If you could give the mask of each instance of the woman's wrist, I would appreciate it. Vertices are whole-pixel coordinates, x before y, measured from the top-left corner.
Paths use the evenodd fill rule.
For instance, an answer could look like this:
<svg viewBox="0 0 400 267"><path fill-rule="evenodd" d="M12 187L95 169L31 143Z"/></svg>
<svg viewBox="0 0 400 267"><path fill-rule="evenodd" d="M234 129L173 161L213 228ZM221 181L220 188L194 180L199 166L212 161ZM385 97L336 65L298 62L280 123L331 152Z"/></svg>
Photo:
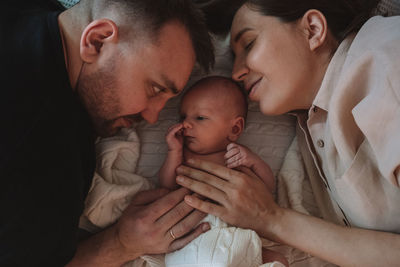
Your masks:
<svg viewBox="0 0 400 267"><path fill-rule="evenodd" d="M257 228L261 230L257 231L259 235L265 238L269 239L273 241L279 241L279 236L281 236L282 228L283 225L282 222L287 210L276 205L276 207L272 209L266 210L260 214L261 220L259 220L260 224Z"/></svg>

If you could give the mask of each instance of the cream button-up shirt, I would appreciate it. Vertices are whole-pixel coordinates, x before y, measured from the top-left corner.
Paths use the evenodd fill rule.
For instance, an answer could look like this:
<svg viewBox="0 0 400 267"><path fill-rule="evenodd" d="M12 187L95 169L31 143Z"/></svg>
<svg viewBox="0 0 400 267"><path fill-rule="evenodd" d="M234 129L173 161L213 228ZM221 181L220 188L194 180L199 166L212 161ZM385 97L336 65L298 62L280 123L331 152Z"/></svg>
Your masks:
<svg viewBox="0 0 400 267"><path fill-rule="evenodd" d="M385 18L376 16L367 21L357 34L348 37L342 42L331 60L319 91L309 111L298 115L299 142L308 174L312 183L317 202L321 209L323 217L335 222L351 226L394 232L400 233L400 59L400 16Z"/></svg>

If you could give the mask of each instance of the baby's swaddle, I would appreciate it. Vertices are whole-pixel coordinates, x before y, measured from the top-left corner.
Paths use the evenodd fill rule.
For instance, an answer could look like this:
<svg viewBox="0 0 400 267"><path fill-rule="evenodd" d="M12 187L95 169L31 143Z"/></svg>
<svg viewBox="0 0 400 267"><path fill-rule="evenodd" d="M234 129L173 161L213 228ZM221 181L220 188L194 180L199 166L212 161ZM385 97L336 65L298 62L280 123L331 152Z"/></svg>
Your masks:
<svg viewBox="0 0 400 267"><path fill-rule="evenodd" d="M140 151L140 142L135 130L131 129L124 129L116 136L99 140L96 145L96 156L97 166L91 189L86 200L84 212L80 227L90 231L94 229L107 227L116 221L120 216L122 212L129 204L135 193L155 187L149 180L135 173ZM260 238L254 231L229 226L224 222L212 215L208 215L204 220L210 223L211 228L208 232L204 233L180 250L164 255L143 256L124 265L129 267L188 266L209 267L213 266L224 267L247 267L260 266L262 262L262 246ZM284 266L277 262L263 265L264 266Z"/></svg>

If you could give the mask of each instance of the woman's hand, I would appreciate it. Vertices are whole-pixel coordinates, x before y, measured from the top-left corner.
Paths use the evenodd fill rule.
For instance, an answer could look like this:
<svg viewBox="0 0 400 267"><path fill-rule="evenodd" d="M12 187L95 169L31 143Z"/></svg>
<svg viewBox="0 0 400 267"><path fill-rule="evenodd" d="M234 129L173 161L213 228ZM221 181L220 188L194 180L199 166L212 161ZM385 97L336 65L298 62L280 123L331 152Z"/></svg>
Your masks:
<svg viewBox="0 0 400 267"><path fill-rule="evenodd" d="M177 183L199 194L216 202L214 203L202 200L194 196L186 196L185 200L187 204L205 213L209 213L214 215L233 225L244 228L249 228L254 230L262 236L267 237L269 231L268 226L272 219L280 210L266 186L259 177L252 177L245 174L211 162L196 160L189 160L185 163L189 166L180 166L177 170L178 175L177 179Z"/></svg>
<svg viewBox="0 0 400 267"><path fill-rule="evenodd" d="M398 266L400 259L400 238L398 234L362 229L345 227L333 224L314 217L278 207L263 182L259 179L213 163L197 160L191 160L186 163L192 167L179 166L177 182L181 185L191 190L217 202L216 204L203 201L193 196L186 196L185 201L191 206L203 212L212 214L221 218L227 222L236 226L255 230L261 236L288 245L340 266L376 266L377 262L381 266Z"/></svg>

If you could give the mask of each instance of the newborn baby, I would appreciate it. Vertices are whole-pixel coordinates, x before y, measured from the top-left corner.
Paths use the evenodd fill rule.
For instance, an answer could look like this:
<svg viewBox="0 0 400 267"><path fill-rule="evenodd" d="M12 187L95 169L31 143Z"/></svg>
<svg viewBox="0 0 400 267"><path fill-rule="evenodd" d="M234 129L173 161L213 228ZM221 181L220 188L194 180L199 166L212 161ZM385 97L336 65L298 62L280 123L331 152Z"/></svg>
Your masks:
<svg viewBox="0 0 400 267"><path fill-rule="evenodd" d="M238 85L229 78L213 76L200 80L187 90L182 99L180 109L181 122L170 127L166 136L168 147L168 154L159 172L160 186L172 189L177 188L175 170L188 158L195 158L215 162L260 178L273 194L275 187L274 177L270 168L261 158L244 146L235 143L243 131L247 112L247 103L246 96ZM167 266L258 266L265 262L279 261L287 265L287 261L280 253L264 250L262 254L261 240L254 231L231 227L216 217L209 215L204 219L211 224L211 230L203 234L182 249L173 253L167 254L165 261ZM278 266L280 263L273 263L268 266Z"/></svg>

